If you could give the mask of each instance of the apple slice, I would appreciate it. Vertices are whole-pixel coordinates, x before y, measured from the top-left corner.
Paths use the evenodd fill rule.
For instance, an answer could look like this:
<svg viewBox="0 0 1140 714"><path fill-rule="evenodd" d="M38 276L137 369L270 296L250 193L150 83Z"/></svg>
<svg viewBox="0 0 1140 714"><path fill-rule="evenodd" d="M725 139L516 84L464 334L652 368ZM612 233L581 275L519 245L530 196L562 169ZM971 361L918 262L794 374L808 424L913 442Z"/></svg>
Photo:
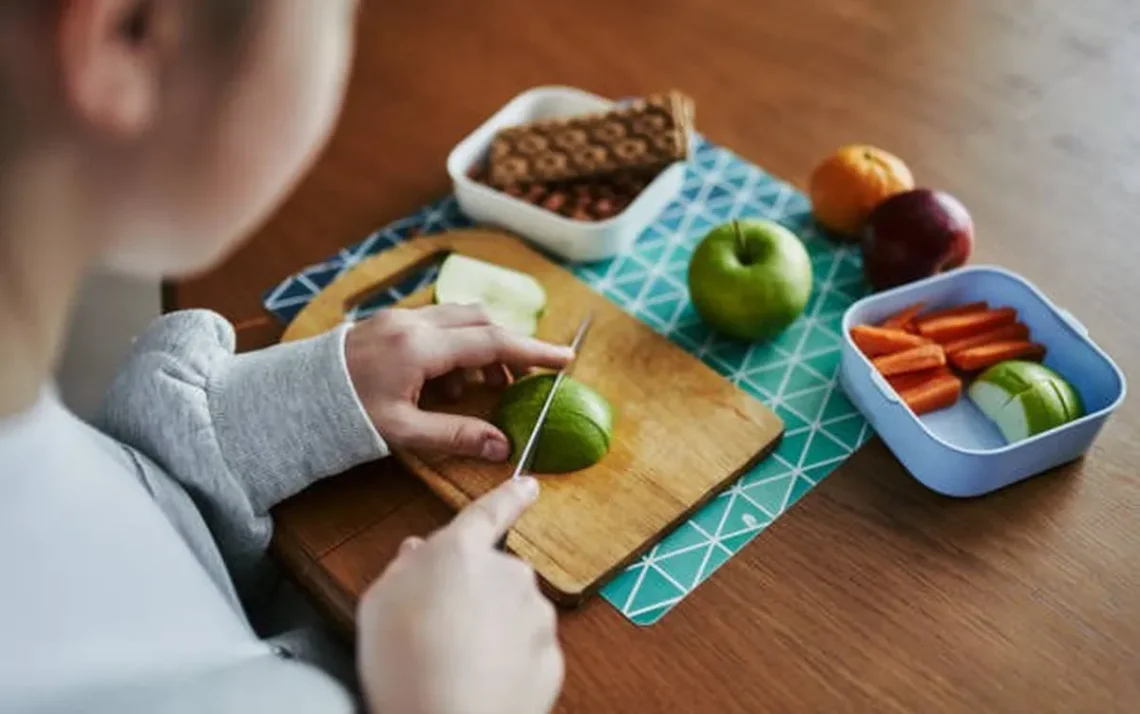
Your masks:
<svg viewBox="0 0 1140 714"><path fill-rule="evenodd" d="M485 309L494 323L514 333L525 336L533 336L547 301L545 290L537 280L528 274L452 252L443 262L435 286L435 302L439 304L479 304Z"/></svg>
<svg viewBox="0 0 1140 714"><path fill-rule="evenodd" d="M987 418L994 422L1008 443L1014 443L1062 425L1083 416L1084 409L1078 393L1066 380L1054 371L1040 364L1019 360L1009 360L993 366L981 374L968 389L969 398Z"/></svg>

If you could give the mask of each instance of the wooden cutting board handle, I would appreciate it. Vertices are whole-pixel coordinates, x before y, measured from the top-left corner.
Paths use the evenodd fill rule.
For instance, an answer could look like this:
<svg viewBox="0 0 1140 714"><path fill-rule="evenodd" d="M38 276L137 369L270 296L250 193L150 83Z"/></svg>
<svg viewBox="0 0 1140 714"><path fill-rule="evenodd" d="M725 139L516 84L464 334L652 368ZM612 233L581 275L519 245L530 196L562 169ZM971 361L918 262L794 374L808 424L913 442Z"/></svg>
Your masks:
<svg viewBox="0 0 1140 714"><path fill-rule="evenodd" d="M325 288L300 311L284 332L281 342L308 338L327 331L341 323L350 309L378 292L389 288L454 252L459 252L478 258L493 260L495 255L515 249L523 241L504 233L485 230L457 230L439 234L420 236L396 245L364 260L341 275Z"/></svg>

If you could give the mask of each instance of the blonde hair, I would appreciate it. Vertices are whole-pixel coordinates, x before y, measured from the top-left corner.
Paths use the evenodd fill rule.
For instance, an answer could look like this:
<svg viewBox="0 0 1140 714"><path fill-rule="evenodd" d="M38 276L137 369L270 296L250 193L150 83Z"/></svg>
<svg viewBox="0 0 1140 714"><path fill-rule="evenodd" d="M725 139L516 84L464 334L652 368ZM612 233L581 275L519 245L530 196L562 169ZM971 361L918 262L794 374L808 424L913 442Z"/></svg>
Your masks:
<svg viewBox="0 0 1140 714"><path fill-rule="evenodd" d="M21 123L18 104L8 73L26 65L27 59L19 57L21 50L12 46L25 42L16 42L15 38L27 39L43 32L49 32L60 9L59 0L0 0L0 162L4 161L20 141ZM251 0L185 0L186 7L193 9L188 20L190 24L191 51L198 52L207 71L229 71L240 55L252 26L254 14L262 4ZM144 10L146 0L140 0L139 8ZM5 44L10 51L5 53Z"/></svg>

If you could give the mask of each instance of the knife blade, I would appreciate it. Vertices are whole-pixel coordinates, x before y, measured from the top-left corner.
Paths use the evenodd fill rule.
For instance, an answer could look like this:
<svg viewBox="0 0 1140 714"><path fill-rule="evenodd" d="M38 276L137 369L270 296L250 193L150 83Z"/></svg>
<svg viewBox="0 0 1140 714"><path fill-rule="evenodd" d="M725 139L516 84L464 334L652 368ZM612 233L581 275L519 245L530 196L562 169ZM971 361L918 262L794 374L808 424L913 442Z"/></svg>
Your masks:
<svg viewBox="0 0 1140 714"><path fill-rule="evenodd" d="M573 360L558 372L525 444L514 470L511 475L512 480L520 478L527 470L534 455L538 439L552 403L559 387L577 362L578 353L593 320L594 315L592 311L582 320L570 345L574 353ZM496 550L506 551L507 534L505 533L496 544Z"/></svg>
<svg viewBox="0 0 1140 714"><path fill-rule="evenodd" d="M556 374L554 381L541 409L513 472L511 478L516 479L522 476L525 472L533 458L539 436L557 391L576 363L578 352L593 321L593 312L587 314L580 324L570 344L571 348L574 352L574 358Z"/></svg>

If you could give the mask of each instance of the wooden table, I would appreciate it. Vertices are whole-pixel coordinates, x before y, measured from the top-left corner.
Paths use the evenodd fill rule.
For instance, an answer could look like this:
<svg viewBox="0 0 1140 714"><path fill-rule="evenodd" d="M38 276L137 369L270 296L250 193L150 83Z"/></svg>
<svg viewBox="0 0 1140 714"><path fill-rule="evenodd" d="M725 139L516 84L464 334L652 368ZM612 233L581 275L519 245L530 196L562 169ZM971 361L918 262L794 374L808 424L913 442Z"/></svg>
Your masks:
<svg viewBox="0 0 1140 714"><path fill-rule="evenodd" d="M696 97L699 130L800 186L815 161L841 143L856 140L881 144L908 158L920 181L953 191L971 208L980 231L976 263L1001 263L1029 277L1077 315L1127 372L1140 362L1136 299L1140 262L1140 11L1132 0L1019 0L719 0L538 3L519 0L438 0L432 3L365 2L355 74L340 129L317 170L263 232L217 271L167 290L168 307L210 306L241 325L245 347L271 342L277 331L262 321L258 293L288 273L449 190L443 161L452 144L518 91L542 83L566 83L614 97L676 85ZM870 443L653 628L637 629L600 599L561 620L569 671L559 712L705 711L1136 712L1140 690L1140 409L1132 399L1116 414L1085 461L983 499L960 502L937 497L910 479L879 442ZM347 627L355 599L405 534L426 532L448 519L447 509L394 463L381 463L329 480L278 508L278 552L300 581Z"/></svg>

